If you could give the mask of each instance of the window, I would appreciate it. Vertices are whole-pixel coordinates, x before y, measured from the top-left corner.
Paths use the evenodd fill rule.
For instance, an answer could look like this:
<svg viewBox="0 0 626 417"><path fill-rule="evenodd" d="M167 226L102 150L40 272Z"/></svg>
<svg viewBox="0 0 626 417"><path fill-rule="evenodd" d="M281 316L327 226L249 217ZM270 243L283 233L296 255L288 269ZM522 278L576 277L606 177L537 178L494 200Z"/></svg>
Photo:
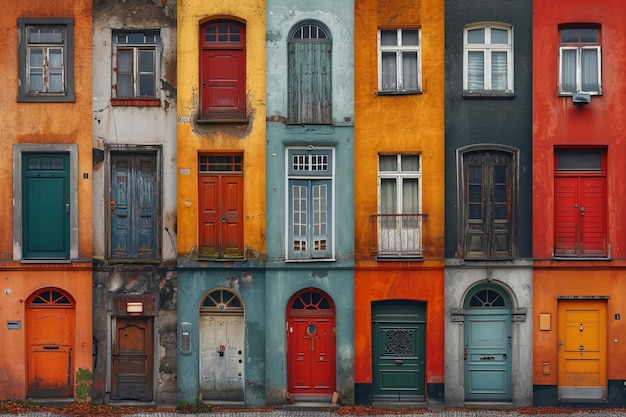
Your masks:
<svg viewBox="0 0 626 417"><path fill-rule="evenodd" d="M15 163L15 171L13 177L14 200L13 213L13 252L14 260L39 261L65 261L78 258L78 190L76 186L78 182L78 145L37 145L25 144L13 146L13 159Z"/></svg>
<svg viewBox="0 0 626 417"><path fill-rule="evenodd" d="M288 45L288 123L295 124L332 124L332 105L331 72L332 42L329 31L318 22L305 22L295 27L290 34Z"/></svg>
<svg viewBox="0 0 626 417"><path fill-rule="evenodd" d="M216 121L225 120L231 121L244 120L246 116L246 51L245 26L240 22L228 20L220 20L204 23L200 29L200 96L201 112L200 119Z"/></svg>
<svg viewBox="0 0 626 417"><path fill-rule="evenodd" d="M460 221L461 227L462 257L469 259L511 259L514 255L514 223L516 205L514 199L516 193L518 177L516 167L517 151L496 148L483 150L470 148L466 151L460 151L459 159L462 164L460 171L461 175L459 191L459 204L461 211Z"/></svg>
<svg viewBox="0 0 626 417"><path fill-rule="evenodd" d="M113 39L113 99L113 104L132 104L127 99L155 99L157 94L158 67L157 62L157 46L159 42L159 35L155 32L113 32Z"/></svg>
<svg viewBox="0 0 626 417"><path fill-rule="evenodd" d="M378 169L379 205L379 213L377 217L377 252L379 257L390 256L421 256L421 226L422 222L421 205L421 178L420 155L413 154L379 155Z"/></svg>
<svg viewBox="0 0 626 417"><path fill-rule="evenodd" d="M513 64L512 27L504 25L473 25L465 28L464 35L464 92L469 93L483 92L504 93L513 93Z"/></svg>
<svg viewBox="0 0 626 417"><path fill-rule="evenodd" d="M200 154L199 159L199 216L200 220L199 229L199 256L207 258L243 258L243 158L242 154Z"/></svg>
<svg viewBox="0 0 626 417"><path fill-rule="evenodd" d="M600 31L598 27L566 27L560 29L559 68L559 93L563 95L571 95L575 93L586 93L592 95L601 95L601 64Z"/></svg>
<svg viewBox="0 0 626 417"><path fill-rule="evenodd" d="M607 208L606 193L606 154L604 150L598 149L557 149L555 153L555 194L554 199L555 217L554 236L555 242L554 255L572 257L604 257L607 253L607 235L606 212Z"/></svg>
<svg viewBox="0 0 626 417"><path fill-rule="evenodd" d="M18 25L20 33L18 68L19 73L18 88L18 101L25 102L75 102L73 75L74 54L73 19L69 18L57 18L53 19L43 18L18 18Z"/></svg>
<svg viewBox="0 0 626 417"><path fill-rule="evenodd" d="M420 29L384 29L378 31L379 53L379 71L378 90L382 93L414 93L421 92L421 53L420 48L421 44L420 33Z"/></svg>
<svg viewBox="0 0 626 417"><path fill-rule="evenodd" d="M333 190L333 153L331 149L324 149L308 150L304 148L288 149L288 239L288 259L310 259L329 258L333 255L332 232L333 206L332 202Z"/></svg>

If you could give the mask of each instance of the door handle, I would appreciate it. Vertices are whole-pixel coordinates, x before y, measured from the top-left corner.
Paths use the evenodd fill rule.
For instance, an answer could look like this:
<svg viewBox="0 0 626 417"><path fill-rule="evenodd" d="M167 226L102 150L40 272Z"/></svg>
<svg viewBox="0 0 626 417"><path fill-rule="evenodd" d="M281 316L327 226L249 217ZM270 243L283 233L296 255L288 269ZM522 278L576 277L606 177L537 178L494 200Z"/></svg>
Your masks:
<svg viewBox="0 0 626 417"><path fill-rule="evenodd" d="M396 365L401 365L403 364L403 360L401 359L396 359L395 361Z"/></svg>
<svg viewBox="0 0 626 417"><path fill-rule="evenodd" d="M111 200L110 202L110 206L111 212L114 212L115 208L115 204L116 204L115 200Z"/></svg>
<svg viewBox="0 0 626 417"><path fill-rule="evenodd" d="M484 356L480 357L480 360L493 360L496 358L493 356Z"/></svg>

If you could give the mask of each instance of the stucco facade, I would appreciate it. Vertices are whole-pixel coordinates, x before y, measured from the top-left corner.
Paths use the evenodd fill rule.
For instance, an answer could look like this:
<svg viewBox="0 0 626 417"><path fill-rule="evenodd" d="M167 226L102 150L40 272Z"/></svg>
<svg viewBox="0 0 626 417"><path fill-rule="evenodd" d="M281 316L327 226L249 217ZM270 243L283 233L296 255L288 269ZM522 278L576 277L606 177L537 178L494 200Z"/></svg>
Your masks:
<svg viewBox="0 0 626 417"><path fill-rule="evenodd" d="M0 183L0 191L4 197L0 205L0 218L5 226L4 238L0 240L0 267L2 282L0 349L4 354L0 356L0 397L17 399L61 397L70 400L87 396L77 385L90 382L92 367L92 311L91 294L92 206L91 121L92 75L91 43L92 9L90 1L63 1L52 4L45 1L29 1L5 7L0 23L5 40L5 49L0 66L6 79L4 91L0 98L2 132L0 170L3 174ZM60 36L53 36L50 55L65 57L62 76L57 74L48 79L38 78L37 60L45 51L33 42L44 24L51 24ZM58 363L57 368L46 367L45 363ZM33 56L31 61L26 61L27 51ZM40 220L51 223L37 225ZM66 59L71 51L73 59ZM51 199L40 199L43 194Z"/></svg>

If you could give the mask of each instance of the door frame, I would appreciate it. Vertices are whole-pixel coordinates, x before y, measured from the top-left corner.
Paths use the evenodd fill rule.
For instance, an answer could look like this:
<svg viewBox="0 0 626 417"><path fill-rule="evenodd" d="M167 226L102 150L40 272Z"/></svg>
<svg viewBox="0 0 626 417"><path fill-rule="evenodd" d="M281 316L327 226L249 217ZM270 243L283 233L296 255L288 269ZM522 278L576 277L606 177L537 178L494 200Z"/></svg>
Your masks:
<svg viewBox="0 0 626 417"><path fill-rule="evenodd" d="M155 145L144 145L134 146L124 144L120 145L106 145L106 155L107 173L105 177L105 199L104 203L105 235L106 243L105 247L107 259L112 260L112 238L111 201L112 173L112 159L114 153L133 154L149 154L154 156L155 162L155 187L154 191L155 213L155 258L160 259L162 248L161 242L162 238L161 228L162 220L162 150L161 146ZM115 258L114 260L125 259L123 258Z"/></svg>
<svg viewBox="0 0 626 417"><path fill-rule="evenodd" d="M491 283L481 283L468 290L463 300L464 314L464 329L462 350L464 401L511 401L513 397L513 353L512 344L513 330L511 314L514 308L512 297L507 289L499 285ZM504 318L508 333L502 348L488 350L488 359L494 361L494 368L497 368L498 355L504 349L506 356L506 362L505 367L507 374L504 382L506 391L502 393L491 392L483 393L470 393L470 381L469 375L473 352L468 346L470 335L468 323L471 316L482 319L477 321L488 321L500 317ZM496 293L503 299L499 301L495 298L488 300L481 306L473 305L474 297L486 289L489 298L488 290Z"/></svg>

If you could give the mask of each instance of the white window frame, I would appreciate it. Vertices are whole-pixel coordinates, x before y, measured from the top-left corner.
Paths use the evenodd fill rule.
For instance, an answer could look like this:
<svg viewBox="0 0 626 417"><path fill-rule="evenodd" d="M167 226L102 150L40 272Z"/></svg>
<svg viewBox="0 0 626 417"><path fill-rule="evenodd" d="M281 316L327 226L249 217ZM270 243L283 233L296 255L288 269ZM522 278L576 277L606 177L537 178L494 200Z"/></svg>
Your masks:
<svg viewBox="0 0 626 417"><path fill-rule="evenodd" d="M313 149L305 147L287 147L286 152L286 202L285 253L285 259L289 261L334 261L335 209L335 156L334 148L326 147L317 147ZM306 203L310 209L307 213L305 224L306 230L303 240L305 247L300 246L299 250L295 249L296 236L294 232L294 197L293 188L302 186L307 187L311 189L316 186L327 186L326 198L325 221L316 222L314 212L315 210L313 196ZM315 225L324 222L326 241L323 248L318 248L315 244L316 238ZM324 160L315 161L311 158L300 159L298 163L294 157L303 155L308 156L323 156Z"/></svg>
<svg viewBox="0 0 626 417"><path fill-rule="evenodd" d="M602 95L602 80L601 63L602 59L601 48L600 28L587 28L597 30L598 34L598 42L581 42L573 44L564 43L560 43L559 48L559 69L558 67L559 80L558 85L559 95L566 96L570 96L579 93L583 93L591 95ZM597 61L597 90L588 91L582 89L582 52L596 49ZM576 75L576 91L572 91L564 89L563 84L563 55L564 51L570 51L575 49L576 53ZM579 28L571 28L574 29L586 29L583 27Z"/></svg>
<svg viewBox="0 0 626 417"><path fill-rule="evenodd" d="M509 94L514 93L514 69L513 38L513 27L510 25L495 23L479 23L468 25L464 28L463 76L463 89L465 93L487 92ZM493 88L492 75L492 54L495 52L505 52L507 59L507 86L505 90ZM483 52L484 59L483 78L483 88L470 90L469 85L469 52ZM508 34L508 44L492 44L491 29L505 30ZM479 29L484 29L485 33L485 43L481 44L475 43L469 43L468 37L469 31Z"/></svg>
<svg viewBox="0 0 626 417"><path fill-rule="evenodd" d="M127 31L118 30L113 31L112 84L112 97L115 99L153 99L157 97L158 93L159 67L160 45L160 37L158 31L151 30L139 31ZM119 96L118 91L119 83L118 79L119 71L119 63L118 50L128 50L132 51L131 66L130 72L132 79L130 83L131 94ZM145 52L152 52L152 56L153 72L148 71L141 72L140 65L140 55ZM153 91L153 95L141 94L141 77L144 75L152 75L153 79L152 87ZM143 35L143 42L132 39L140 36Z"/></svg>
<svg viewBox="0 0 626 417"><path fill-rule="evenodd" d="M412 153L403 153L399 154L378 154L378 213L382 215L378 220L378 256L422 256L422 232L423 220L421 216L422 212L422 159L420 154ZM404 213L404 203L405 199L403 182L408 179L417 180L417 206L415 211L410 213ZM394 180L396 197L394 213L383 212L383 207L382 199L383 187L382 183L384 179ZM408 156L417 157L418 170L403 170L402 165L402 158ZM396 156L396 169L383 171L381 165L381 157ZM390 221L384 216L389 214L420 214L414 219L394 219ZM390 229L389 224L395 226Z"/></svg>
<svg viewBox="0 0 626 417"><path fill-rule="evenodd" d="M421 93L422 89L422 69L421 46L422 42L421 35L421 29L417 28L401 28L397 29L379 29L377 34L378 52L378 89L379 93L388 94L402 94ZM383 54L388 53L395 53L396 57L395 63L396 71L396 81L394 87L386 88L384 85L384 74ZM406 88L406 75L404 69L403 59L404 55L409 53L416 54L417 58L416 78L414 81L417 87L413 88ZM417 31L417 45L403 45L403 39L402 35L404 31ZM382 31L396 31L396 45L382 45Z"/></svg>

